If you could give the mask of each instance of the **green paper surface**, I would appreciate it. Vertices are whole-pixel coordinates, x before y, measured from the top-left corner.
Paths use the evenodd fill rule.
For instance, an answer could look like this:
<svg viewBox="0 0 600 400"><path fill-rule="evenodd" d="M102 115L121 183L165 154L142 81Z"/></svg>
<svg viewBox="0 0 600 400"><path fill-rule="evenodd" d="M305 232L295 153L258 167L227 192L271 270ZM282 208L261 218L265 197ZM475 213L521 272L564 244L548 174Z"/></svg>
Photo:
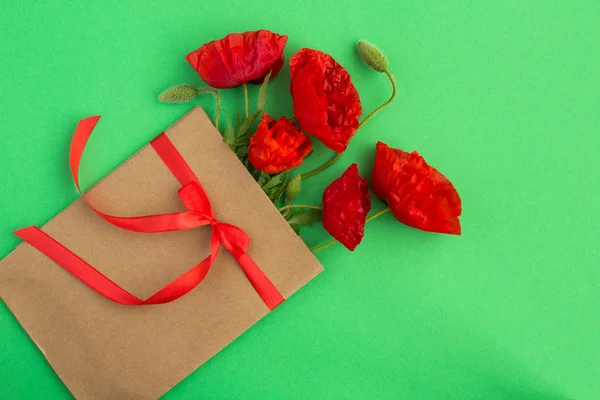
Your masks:
<svg viewBox="0 0 600 400"><path fill-rule="evenodd" d="M388 214L368 223L363 242L353 254L337 244L317 254L326 271L163 397L174 399L600 399L600 227L598 163L600 156L600 4L597 0L415 1L278 2L233 0L223 3L178 1L159 2L126 0L113 2L52 1L31 3L4 0L0 6L0 207L0 257L8 254L19 242L10 232L23 226L43 224L78 197L68 171L68 146L75 125L81 117L102 114L102 135L94 136L83 159L83 186L90 187L190 109L189 105L159 104L158 93L178 83L204 85L183 57L204 43L231 32L266 28L289 36L285 57L304 46L331 53L350 73L361 96L365 115L388 98L391 89L384 75L369 70L361 62L353 46L364 38L385 51L398 82L398 100L363 127L337 165L306 182L297 203L320 204L321 191L350 164L358 161L362 174L369 175L377 140L408 151L416 149L455 184L463 200L462 237L452 237L421 232L399 224ZM70 399L69 393L4 304L0 302L0 399ZM289 94L289 66L269 84L268 111L276 116L293 114ZM243 109L242 88L222 92L230 116ZM332 155L319 143L300 171L308 171ZM313 247L330 239L321 227L303 230L303 237ZM213 113L215 99L206 95L194 102ZM257 87L249 90L255 105ZM373 211L384 206L374 199Z"/></svg>

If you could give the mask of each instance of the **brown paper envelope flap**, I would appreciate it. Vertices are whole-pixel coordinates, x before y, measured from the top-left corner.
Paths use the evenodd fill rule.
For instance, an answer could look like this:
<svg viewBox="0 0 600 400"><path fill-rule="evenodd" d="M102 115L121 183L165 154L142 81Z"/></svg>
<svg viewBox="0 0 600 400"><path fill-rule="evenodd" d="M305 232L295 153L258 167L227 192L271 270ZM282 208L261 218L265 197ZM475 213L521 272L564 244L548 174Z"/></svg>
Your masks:
<svg viewBox="0 0 600 400"><path fill-rule="evenodd" d="M269 312L231 255L222 249L206 279L196 288L179 300L164 305L131 307L118 305L97 294L28 244L21 244L0 263L0 295L28 333L43 351L50 363L75 397L83 399L156 399ZM248 252L284 296L288 297L322 270L318 261L290 227L215 129L203 110L195 108L165 132L198 177L210 200L217 220L237 225L251 237L251 243ZM90 264L136 296L146 298L208 255L210 228L206 227L185 231L154 234L143 234L125 231L108 224L95 214L79 199L44 226L43 230ZM90 201L102 211L116 215L131 216L184 210L176 194L180 185L150 146L146 146L104 179L88 192ZM95 135L103 134L101 122Z"/></svg>

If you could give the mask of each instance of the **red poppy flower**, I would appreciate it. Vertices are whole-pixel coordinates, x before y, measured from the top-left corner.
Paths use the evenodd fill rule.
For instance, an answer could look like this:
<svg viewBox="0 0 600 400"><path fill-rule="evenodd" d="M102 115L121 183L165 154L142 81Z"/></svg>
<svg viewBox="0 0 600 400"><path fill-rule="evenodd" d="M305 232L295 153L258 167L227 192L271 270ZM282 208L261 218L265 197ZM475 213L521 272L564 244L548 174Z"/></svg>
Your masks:
<svg viewBox="0 0 600 400"><path fill-rule="evenodd" d="M405 224L425 231L461 235L461 229L459 217L462 211L461 200L456 190L450 181L433 167L429 166L417 152L408 153L398 149L393 149L384 143L378 142L374 168L372 174L372 186L375 194L387 203L396 219Z"/></svg>
<svg viewBox="0 0 600 400"><path fill-rule="evenodd" d="M259 30L242 33L232 33L221 39L209 42L195 51L188 54L186 59L208 85L215 88L231 88L247 83L260 84L268 73L273 70L271 78L275 77L282 67L284 60L283 53L288 37L284 35L279 35L267 30Z"/></svg>
<svg viewBox="0 0 600 400"><path fill-rule="evenodd" d="M366 222L366 218L371 206L369 190L367 180L359 175L357 164L352 164L344 173L341 177L332 182L325 190L323 194L322 217L322 223L324 228L337 240L352 252L361 241L364 235L364 227Z"/></svg>
<svg viewBox="0 0 600 400"><path fill-rule="evenodd" d="M257 130L251 137L249 142L248 155L249 160L256 169L271 174L279 172L296 167L302 163L303 159L312 149L312 143L309 137L302 132L292 121L284 117L277 120L263 112L263 117L257 128Z"/></svg>
<svg viewBox="0 0 600 400"><path fill-rule="evenodd" d="M329 55L319 51L305 48L300 50L290 59L291 85L290 89L292 94L295 117L302 128L319 139L328 147L338 152L343 152L357 129L362 111L359 95L351 81L349 73Z"/></svg>

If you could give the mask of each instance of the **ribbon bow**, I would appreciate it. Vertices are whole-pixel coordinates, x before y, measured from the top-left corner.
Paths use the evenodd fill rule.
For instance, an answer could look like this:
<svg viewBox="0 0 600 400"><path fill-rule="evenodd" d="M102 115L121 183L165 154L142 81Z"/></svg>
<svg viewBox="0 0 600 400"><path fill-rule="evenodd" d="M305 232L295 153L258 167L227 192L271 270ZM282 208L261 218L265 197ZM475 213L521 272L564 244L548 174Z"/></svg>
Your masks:
<svg viewBox="0 0 600 400"><path fill-rule="evenodd" d="M216 241L221 244L231 253L235 256L245 253L250 243L250 238L243 230L233 225L217 221L214 217L211 206L203 189L197 182L190 182L179 190L178 194L182 202L189 211L197 214L199 226L211 224L213 231L211 241Z"/></svg>
<svg viewBox="0 0 600 400"><path fill-rule="evenodd" d="M167 136L163 132L150 144L182 185L177 194L188 211L162 214L132 217L122 217L106 214L92 206L81 192L78 173L81 157L87 141L100 117L90 117L80 121L72 140L70 154L70 163L72 175L76 186L86 204L97 214L108 222L120 228L136 232L151 233L183 230L208 225L212 227L209 256L144 301L128 292L35 226L17 230L15 234L42 252L94 290L111 300L124 305L142 305L167 303L177 299L196 287L206 276L218 254L221 245L231 253L264 303L272 310L285 299L260 268L246 252L249 246L250 239L246 233L236 226L218 221L214 216L210 202L196 176Z"/></svg>

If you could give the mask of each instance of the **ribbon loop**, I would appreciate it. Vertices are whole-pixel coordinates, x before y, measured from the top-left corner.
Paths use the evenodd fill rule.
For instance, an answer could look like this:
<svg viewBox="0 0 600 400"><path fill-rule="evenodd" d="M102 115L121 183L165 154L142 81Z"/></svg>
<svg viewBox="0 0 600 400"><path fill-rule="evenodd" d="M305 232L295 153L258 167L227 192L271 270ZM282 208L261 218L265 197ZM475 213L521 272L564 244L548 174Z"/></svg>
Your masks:
<svg viewBox="0 0 600 400"><path fill-rule="evenodd" d="M191 181L178 190L178 196L186 208L191 211L194 211L205 216L212 221L214 218L211 205L205 192L199 183L195 181Z"/></svg>

